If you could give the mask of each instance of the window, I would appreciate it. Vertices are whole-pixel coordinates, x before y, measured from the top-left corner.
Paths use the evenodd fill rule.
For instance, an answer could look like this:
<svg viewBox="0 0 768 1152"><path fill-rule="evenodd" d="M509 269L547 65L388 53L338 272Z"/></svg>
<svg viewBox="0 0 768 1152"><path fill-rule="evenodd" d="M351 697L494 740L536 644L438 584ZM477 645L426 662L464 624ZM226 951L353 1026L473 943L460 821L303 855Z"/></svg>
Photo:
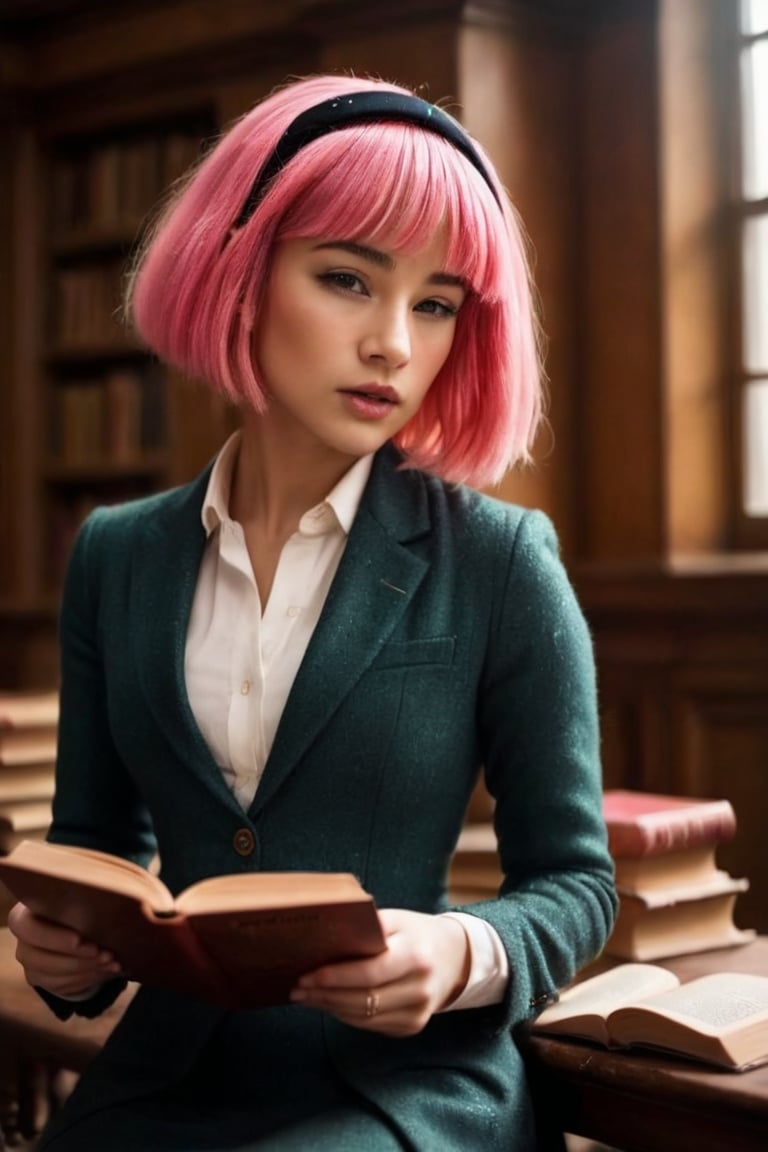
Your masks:
<svg viewBox="0 0 768 1152"><path fill-rule="evenodd" d="M740 149L736 203L737 260L739 269L741 307L738 338L739 354L736 428L737 516L739 543L768 547L768 0L742 0L740 34L738 40L739 68Z"/></svg>

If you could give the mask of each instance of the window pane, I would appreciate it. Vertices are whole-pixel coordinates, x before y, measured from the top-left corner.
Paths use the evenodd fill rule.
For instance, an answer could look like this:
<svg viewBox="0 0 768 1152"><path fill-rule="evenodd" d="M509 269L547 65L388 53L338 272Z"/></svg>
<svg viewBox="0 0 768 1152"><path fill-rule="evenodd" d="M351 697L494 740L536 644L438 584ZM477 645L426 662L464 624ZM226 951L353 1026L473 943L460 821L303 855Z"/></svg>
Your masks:
<svg viewBox="0 0 768 1152"><path fill-rule="evenodd" d="M768 516L768 380L754 381L747 385L745 396L744 417L745 473L744 480L744 503L746 515L757 516Z"/></svg>
<svg viewBox="0 0 768 1152"><path fill-rule="evenodd" d="M768 214L744 220L742 265L743 263L743 297L744 309L743 356L745 370L750 373L768 373Z"/></svg>
<svg viewBox="0 0 768 1152"><path fill-rule="evenodd" d="M743 16L742 21L744 34L757 34L768 30L768 0L743 0L742 7Z"/></svg>
<svg viewBox="0 0 768 1152"><path fill-rule="evenodd" d="M743 50L742 57L743 135L743 179L744 195L750 199L758 199L768 196L768 40L760 40Z"/></svg>

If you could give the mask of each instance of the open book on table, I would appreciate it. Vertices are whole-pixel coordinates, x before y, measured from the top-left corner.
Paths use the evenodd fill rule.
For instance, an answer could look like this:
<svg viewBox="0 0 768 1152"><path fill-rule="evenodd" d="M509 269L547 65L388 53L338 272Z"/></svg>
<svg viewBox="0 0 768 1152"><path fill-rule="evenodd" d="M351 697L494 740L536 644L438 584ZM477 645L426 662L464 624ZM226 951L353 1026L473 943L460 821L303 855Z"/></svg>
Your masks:
<svg viewBox="0 0 768 1152"><path fill-rule="evenodd" d="M377 954L386 948L374 902L353 875L342 873L246 873L211 877L194 884L174 898L160 879L136 864L102 852L24 840L6 857L0 858L0 882L35 913L71 927L115 954L129 979L170 988L233 1008L252 1008L286 1001L299 975L326 963Z"/></svg>
<svg viewBox="0 0 768 1152"><path fill-rule="evenodd" d="M586 1039L607 1047L628 1048L634 1047L655 1048L736 1071L768 1062L768 976L726 972L704 976L683 984L669 970L652 964L630 963L618 966L568 988L555 1003L545 1009L531 1024L531 1031Z"/></svg>

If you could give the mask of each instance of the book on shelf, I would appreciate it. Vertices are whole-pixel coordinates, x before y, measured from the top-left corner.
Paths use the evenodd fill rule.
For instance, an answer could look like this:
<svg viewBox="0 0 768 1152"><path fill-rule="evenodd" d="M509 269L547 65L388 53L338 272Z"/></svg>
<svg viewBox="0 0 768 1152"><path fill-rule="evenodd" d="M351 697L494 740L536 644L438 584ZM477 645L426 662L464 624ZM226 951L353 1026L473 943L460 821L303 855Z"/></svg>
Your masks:
<svg viewBox="0 0 768 1152"><path fill-rule="evenodd" d="M33 729L25 730L0 730L0 773L6 765L38 764L52 762L56 755L57 735L56 730Z"/></svg>
<svg viewBox="0 0 768 1152"><path fill-rule="evenodd" d="M603 811L608 833L609 850L614 858L630 857L635 858L675 852L685 849L720 844L733 838L736 830L736 818L732 805L725 799L708 800L616 789L605 791L603 795Z"/></svg>
<svg viewBox="0 0 768 1152"><path fill-rule="evenodd" d="M52 817L51 801L47 799L41 800L7 801L0 804L0 854L8 854L22 842L33 837L42 841L48 830Z"/></svg>
<svg viewBox="0 0 768 1152"><path fill-rule="evenodd" d="M386 946L373 900L351 873L245 873L212 877L194 884L174 898L159 878L134 863L105 853L26 840L0 862L0 882L33 912L68 925L115 954L129 979L166 987L233 1008L251 1008L284 1002L300 975L325 963L378 954Z"/></svg>
<svg viewBox="0 0 768 1152"><path fill-rule="evenodd" d="M124 269L122 261L111 261L105 264L57 268L53 276L54 312L56 323L56 337L55 354L81 352L94 346L106 348L123 348L129 346L129 338L124 327L119 320L120 291Z"/></svg>
<svg viewBox="0 0 768 1152"><path fill-rule="evenodd" d="M170 188L200 157L202 141L201 134L171 132L164 138L162 163L161 184L163 190Z"/></svg>
<svg viewBox="0 0 768 1152"><path fill-rule="evenodd" d="M46 763L37 763L8 767L0 767L0 806L9 802L51 799L54 793L55 769L53 761Z"/></svg>
<svg viewBox="0 0 768 1152"><path fill-rule="evenodd" d="M105 419L105 392L98 382L89 380L81 383L68 382L57 389L52 402L52 414L58 441L58 456L62 463L75 466L97 462L104 457L103 447Z"/></svg>
<svg viewBox="0 0 768 1152"><path fill-rule="evenodd" d="M107 144L95 143L85 149L79 142L69 153L60 152L53 160L51 172L51 214L56 236L65 239L73 233L81 233L86 242L94 235L114 242L132 239L142 219L164 190L198 157L203 133L197 130L162 132L155 127L145 128L134 135Z"/></svg>
<svg viewBox="0 0 768 1152"><path fill-rule="evenodd" d="M120 212L120 150L117 144L111 143L94 149L89 158L88 171L88 182L89 223L95 228L107 229L118 227L121 221Z"/></svg>
<svg viewBox="0 0 768 1152"><path fill-rule="evenodd" d="M104 383L106 410L102 454L117 462L133 461L140 456L144 448L142 432L143 386L141 375L138 371L130 369L116 369L108 374Z"/></svg>
<svg viewBox="0 0 768 1152"><path fill-rule="evenodd" d="M141 435L141 443L143 451L150 453L161 451L167 442L166 382L162 373L155 364L145 368L142 378Z"/></svg>
<svg viewBox="0 0 768 1152"><path fill-rule="evenodd" d="M84 490L77 488L72 496L68 493L52 501L48 513L48 531L46 564L48 579L52 587L59 588L64 577L71 550L79 528L87 517L97 506L111 502L108 498L89 488Z"/></svg>
<svg viewBox="0 0 768 1152"><path fill-rule="evenodd" d="M10 730L37 728L57 728L59 713L59 698L57 690L50 691L34 692L16 691L0 692L0 732L6 732Z"/></svg>
<svg viewBox="0 0 768 1152"><path fill-rule="evenodd" d="M736 897L750 886L747 879L733 879L726 873L719 873L702 884L632 895L620 894L619 909L611 935L605 947L605 954L629 960L648 961L745 943L754 938L755 932L736 928L733 919Z"/></svg>
<svg viewBox="0 0 768 1152"><path fill-rule="evenodd" d="M150 388L141 371L129 368L116 368L104 374L83 380L68 379L59 381L52 390L50 402L49 449L52 463L73 467L116 464L136 464L147 447L145 443L145 395ZM156 436L150 447L156 448L158 440Z"/></svg>
<svg viewBox="0 0 768 1152"><path fill-rule="evenodd" d="M140 136L124 143L121 149L121 170L120 187L121 195L120 212L124 221L140 220L152 206L161 190L161 177L163 142L162 138L153 134Z"/></svg>
<svg viewBox="0 0 768 1152"><path fill-rule="evenodd" d="M0 776L7 766L48 764L55 760L59 704L57 692L0 692Z"/></svg>
<svg viewBox="0 0 768 1152"><path fill-rule="evenodd" d="M768 976L723 971L683 983L670 971L658 965L630 963L617 966L565 989L557 1002L549 1006L529 1025L532 1032L587 1040L608 1048L659 1050L738 1072L768 1061Z"/></svg>

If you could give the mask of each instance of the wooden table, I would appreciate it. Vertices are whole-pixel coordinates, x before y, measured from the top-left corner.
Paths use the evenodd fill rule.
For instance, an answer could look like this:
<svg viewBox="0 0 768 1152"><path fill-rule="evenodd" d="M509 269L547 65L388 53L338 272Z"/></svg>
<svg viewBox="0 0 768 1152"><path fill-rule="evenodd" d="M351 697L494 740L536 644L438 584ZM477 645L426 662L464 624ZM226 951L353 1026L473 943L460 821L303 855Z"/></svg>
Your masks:
<svg viewBox="0 0 768 1152"><path fill-rule="evenodd" d="M564 1131L609 1144L625 1152L754 1152L768 1152L768 1065L741 1073L709 1070L701 1065L655 1053L618 1053L576 1040L524 1034L521 1038L536 1102L547 1122ZM728 970L768 975L768 937L760 937L750 944L659 962L685 981L710 973ZM586 976L600 969L592 966Z"/></svg>

